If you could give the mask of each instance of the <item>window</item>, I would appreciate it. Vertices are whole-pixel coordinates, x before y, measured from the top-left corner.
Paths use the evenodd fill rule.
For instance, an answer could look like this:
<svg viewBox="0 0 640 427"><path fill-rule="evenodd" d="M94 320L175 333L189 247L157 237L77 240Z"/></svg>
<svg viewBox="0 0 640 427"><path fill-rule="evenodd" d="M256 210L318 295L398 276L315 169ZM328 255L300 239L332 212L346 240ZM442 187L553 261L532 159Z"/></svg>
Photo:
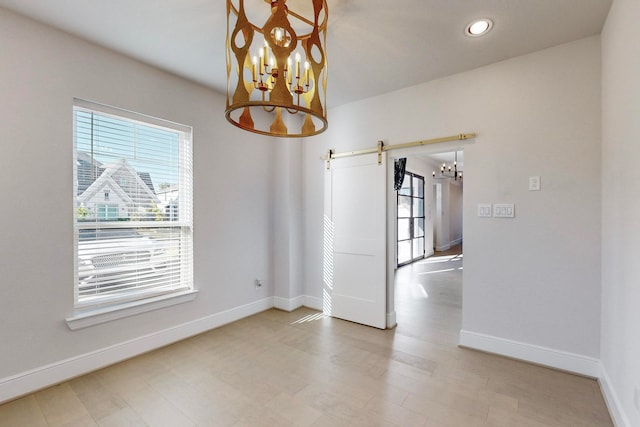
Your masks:
<svg viewBox="0 0 640 427"><path fill-rule="evenodd" d="M399 266L407 264L424 257L425 247L425 236L424 189L424 177L406 171L402 187L397 194L397 265Z"/></svg>
<svg viewBox="0 0 640 427"><path fill-rule="evenodd" d="M105 220L117 220L118 218L117 206L113 205L97 204L98 220L104 221Z"/></svg>
<svg viewBox="0 0 640 427"><path fill-rule="evenodd" d="M145 302L158 297L193 290L192 231L192 179L191 128L142 115L75 99L74 106L74 191L75 308L82 310L100 307L117 307L133 301ZM158 189L171 188L171 192L160 195Z"/></svg>

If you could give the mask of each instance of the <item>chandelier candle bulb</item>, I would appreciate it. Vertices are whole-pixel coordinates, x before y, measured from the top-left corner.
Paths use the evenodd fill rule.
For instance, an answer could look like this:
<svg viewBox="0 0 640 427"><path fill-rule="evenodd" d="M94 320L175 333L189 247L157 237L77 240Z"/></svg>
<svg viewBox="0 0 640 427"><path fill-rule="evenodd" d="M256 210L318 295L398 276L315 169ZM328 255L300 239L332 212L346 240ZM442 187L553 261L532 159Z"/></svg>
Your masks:
<svg viewBox="0 0 640 427"><path fill-rule="evenodd" d="M306 62L305 63L305 84L308 88L309 84L309 69L310 65L308 61Z"/></svg>
<svg viewBox="0 0 640 427"><path fill-rule="evenodd" d="M269 56L269 48L267 43L265 39L264 46L264 58L265 66L266 68L269 63L270 65Z"/></svg>
<svg viewBox="0 0 640 427"><path fill-rule="evenodd" d="M255 55L253 58L253 71L253 82L257 82L257 58Z"/></svg>

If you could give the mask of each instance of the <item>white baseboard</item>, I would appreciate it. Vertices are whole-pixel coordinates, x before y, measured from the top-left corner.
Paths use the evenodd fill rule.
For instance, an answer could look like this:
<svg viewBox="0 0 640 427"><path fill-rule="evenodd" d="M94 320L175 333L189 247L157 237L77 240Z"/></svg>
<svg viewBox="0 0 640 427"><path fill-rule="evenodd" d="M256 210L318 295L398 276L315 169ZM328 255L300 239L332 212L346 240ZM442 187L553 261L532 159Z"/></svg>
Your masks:
<svg viewBox="0 0 640 427"><path fill-rule="evenodd" d="M441 246L437 246L436 245L435 250L439 252L448 250L452 247L451 246L450 244L446 244Z"/></svg>
<svg viewBox="0 0 640 427"><path fill-rule="evenodd" d="M274 297L274 307L281 310L289 312L296 310L304 305L304 296L300 296L290 299L279 297Z"/></svg>
<svg viewBox="0 0 640 427"><path fill-rule="evenodd" d="M618 427L631 427L631 424L622 406L614 389L612 388L610 379L602 363L598 380L607 408L615 426Z"/></svg>
<svg viewBox="0 0 640 427"><path fill-rule="evenodd" d="M461 329L459 344L462 347L466 347L505 356L586 376L594 378L598 378L601 374L600 361L594 358L582 355L557 350L545 347L509 340L493 336L462 330Z"/></svg>
<svg viewBox="0 0 640 427"><path fill-rule="evenodd" d="M322 298L305 295L303 305L306 307L320 311L323 311L324 306L323 305L323 300Z"/></svg>
<svg viewBox="0 0 640 427"><path fill-rule="evenodd" d="M221 326L274 307L274 300L272 296L258 301L208 316L183 324L94 351L34 369L9 377L0 379L0 404L24 395L121 361Z"/></svg>
<svg viewBox="0 0 640 427"><path fill-rule="evenodd" d="M438 246L435 247L435 250L439 252L448 250L452 247L462 243L462 238L460 238L449 242L449 243L444 245Z"/></svg>

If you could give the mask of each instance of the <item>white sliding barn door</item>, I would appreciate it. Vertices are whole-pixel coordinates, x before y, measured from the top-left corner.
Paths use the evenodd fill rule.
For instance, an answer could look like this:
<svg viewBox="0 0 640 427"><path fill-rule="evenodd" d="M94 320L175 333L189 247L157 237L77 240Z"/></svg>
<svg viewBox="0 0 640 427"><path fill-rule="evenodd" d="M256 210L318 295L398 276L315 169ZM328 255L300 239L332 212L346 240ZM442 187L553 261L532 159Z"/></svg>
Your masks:
<svg viewBox="0 0 640 427"><path fill-rule="evenodd" d="M382 164L378 164L378 154L370 154L331 160L330 169L325 172L325 193L324 302L324 311L327 315L383 329L386 328L386 273L387 269L386 248L386 153L382 153Z"/></svg>

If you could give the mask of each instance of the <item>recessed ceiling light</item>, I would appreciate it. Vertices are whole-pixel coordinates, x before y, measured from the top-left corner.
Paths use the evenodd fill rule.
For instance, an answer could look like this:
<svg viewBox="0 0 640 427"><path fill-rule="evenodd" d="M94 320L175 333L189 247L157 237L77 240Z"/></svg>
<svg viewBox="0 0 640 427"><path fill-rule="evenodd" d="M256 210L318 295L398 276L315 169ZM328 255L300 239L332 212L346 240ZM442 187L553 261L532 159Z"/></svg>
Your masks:
<svg viewBox="0 0 640 427"><path fill-rule="evenodd" d="M475 20L468 25L465 30L465 34L470 37L477 37L485 34L489 32L493 26L493 20L486 18Z"/></svg>

